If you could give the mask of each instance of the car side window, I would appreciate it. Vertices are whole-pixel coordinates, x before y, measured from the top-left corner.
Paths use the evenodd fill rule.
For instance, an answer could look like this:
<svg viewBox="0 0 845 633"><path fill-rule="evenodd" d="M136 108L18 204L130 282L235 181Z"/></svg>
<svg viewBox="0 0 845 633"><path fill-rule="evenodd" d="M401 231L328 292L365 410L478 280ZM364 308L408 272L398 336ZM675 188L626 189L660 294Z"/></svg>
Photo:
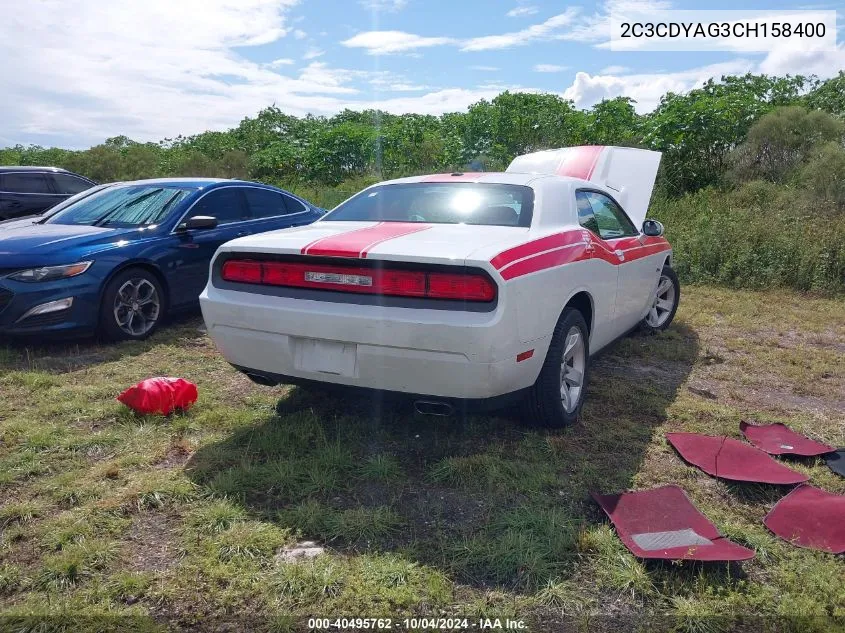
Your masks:
<svg viewBox="0 0 845 633"><path fill-rule="evenodd" d="M594 213L586 192L582 191L576 191L576 201L578 213L578 217L580 225L598 235L600 234L599 226L596 221Z"/></svg>
<svg viewBox="0 0 845 633"><path fill-rule="evenodd" d="M593 191L586 191L585 193L592 209L600 238L607 240L638 235L638 231L622 210L609 196Z"/></svg>
<svg viewBox="0 0 845 633"><path fill-rule="evenodd" d="M49 184L45 175L38 173L9 173L0 175L0 191L15 193L46 194L52 193Z"/></svg>
<svg viewBox="0 0 845 633"><path fill-rule="evenodd" d="M243 198L241 187L225 187L211 192L202 197L190 212L190 217L201 216L211 216L216 218L220 224L243 221L249 219L249 212Z"/></svg>
<svg viewBox="0 0 845 633"><path fill-rule="evenodd" d="M55 173L50 176L53 180L55 191L60 194L73 195L91 188L93 184L81 178L69 174Z"/></svg>
<svg viewBox="0 0 845 633"><path fill-rule="evenodd" d="M248 187L243 190L253 218L270 218L285 215L289 213L284 195L270 190Z"/></svg>
<svg viewBox="0 0 845 633"><path fill-rule="evenodd" d="M292 197L293 196L283 195L285 202L286 207L289 214L299 213L303 212L307 210L304 204L300 201Z"/></svg>

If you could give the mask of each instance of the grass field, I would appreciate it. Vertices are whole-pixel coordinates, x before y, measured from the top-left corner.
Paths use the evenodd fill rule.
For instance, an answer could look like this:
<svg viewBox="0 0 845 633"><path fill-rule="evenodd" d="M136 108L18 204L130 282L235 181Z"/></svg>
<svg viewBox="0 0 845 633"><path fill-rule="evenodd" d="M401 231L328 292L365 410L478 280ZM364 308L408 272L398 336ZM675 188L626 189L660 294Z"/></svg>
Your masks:
<svg viewBox="0 0 845 633"><path fill-rule="evenodd" d="M664 431L680 430L739 436L739 420L782 421L814 438L836 445L845 445L845 307L841 300L812 299L784 292L757 293L699 287L686 289L675 325L662 336L626 338L596 359L582 423L560 432L528 430L512 417L417 418L404 406L295 389L257 387L226 365L193 316L170 326L145 343L102 346L89 342L44 347L0 346L0 629L36 630L212 628L298 630L302 616L453 616L521 619L532 631L726 630L827 631L845 627L845 560L792 547L767 532L761 518L786 491L776 486L726 484L684 464L665 441ZM679 483L725 535L756 550L756 558L740 565L645 564L636 560L623 547L587 492L644 488ZM200 400L189 412L171 417L136 417L113 399L124 387L151 375L179 375L199 383ZM845 481L813 459L795 463L819 487L845 494ZM288 549L303 539L327 548L317 558L285 562Z"/></svg>

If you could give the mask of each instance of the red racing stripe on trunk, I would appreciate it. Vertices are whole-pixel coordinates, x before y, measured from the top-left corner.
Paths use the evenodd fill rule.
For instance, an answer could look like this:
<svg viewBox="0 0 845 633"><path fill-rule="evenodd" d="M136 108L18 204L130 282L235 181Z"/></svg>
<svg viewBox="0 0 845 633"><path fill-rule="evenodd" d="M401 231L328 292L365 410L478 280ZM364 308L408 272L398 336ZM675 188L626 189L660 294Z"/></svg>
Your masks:
<svg viewBox="0 0 845 633"><path fill-rule="evenodd" d="M589 180L595 168L604 146L580 146L572 149L566 154L562 163L558 168L557 173L558 175Z"/></svg>
<svg viewBox="0 0 845 633"><path fill-rule="evenodd" d="M368 252L374 247L386 241L428 229L430 225L418 223L382 222L374 226L325 237L312 242L302 249L302 254L318 256L355 258L366 258Z"/></svg>

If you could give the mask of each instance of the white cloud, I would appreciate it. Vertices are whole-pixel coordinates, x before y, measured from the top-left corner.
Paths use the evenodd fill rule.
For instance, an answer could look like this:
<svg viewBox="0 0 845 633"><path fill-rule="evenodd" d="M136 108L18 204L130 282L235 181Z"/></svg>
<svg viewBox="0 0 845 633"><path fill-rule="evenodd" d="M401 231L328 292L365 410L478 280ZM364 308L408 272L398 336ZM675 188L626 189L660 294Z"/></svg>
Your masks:
<svg viewBox="0 0 845 633"><path fill-rule="evenodd" d="M365 8L377 12L394 12L403 8L407 4L407 0L360 0L360 4Z"/></svg>
<svg viewBox="0 0 845 633"><path fill-rule="evenodd" d="M534 72L547 73L554 73L561 72L569 68L565 66L549 64L538 64L533 67Z"/></svg>
<svg viewBox="0 0 845 633"><path fill-rule="evenodd" d="M507 12L506 15L508 17L519 17L531 15L538 13L538 8L535 6L519 6Z"/></svg>
<svg viewBox="0 0 845 633"><path fill-rule="evenodd" d="M623 67L608 67L595 76L585 72L578 72L572 84L564 91L563 96L574 101L577 107L587 108L603 100L625 95L636 101L635 108L640 113L649 112L657 106L661 97L667 92L686 93L711 78L719 79L722 75L741 75L747 73L778 75L792 74L815 75L823 79L835 76L845 65L845 45L839 45L836 51L804 53L786 50L772 52L760 61L738 58L729 61L676 72L658 72L618 75L629 70Z"/></svg>
<svg viewBox="0 0 845 633"><path fill-rule="evenodd" d="M353 79L352 71L344 69L333 69L323 62L312 62L301 71L298 81L303 85L298 89L302 92L313 92L343 94L355 94L357 90L343 85Z"/></svg>
<svg viewBox="0 0 845 633"><path fill-rule="evenodd" d="M290 58L279 58L268 63L267 65L272 68L278 68L284 66L292 65L296 62Z"/></svg>
<svg viewBox="0 0 845 633"><path fill-rule="evenodd" d="M835 51L800 52L785 50L779 50L768 53L758 68L759 72L773 75L798 74L806 75L815 74L821 77L827 77L835 75L841 69L845 69L845 45L840 44Z"/></svg>
<svg viewBox="0 0 845 633"><path fill-rule="evenodd" d="M622 74L630 72L630 68L624 66L618 65L610 65L600 70L598 74Z"/></svg>
<svg viewBox="0 0 845 633"><path fill-rule="evenodd" d="M533 25L519 31L496 35L482 36L463 40L442 36L423 36L402 31L368 31L359 33L340 43L347 47L365 49L370 55L381 55L411 51L422 48L446 45L459 45L461 51L479 51L510 48L525 45L538 40L558 39L563 36L563 28L572 23L578 13L578 8L570 7L563 13L553 16L542 23Z"/></svg>
<svg viewBox="0 0 845 633"><path fill-rule="evenodd" d="M294 29L293 34L294 38L299 40L303 39L307 37L307 34L304 30L300 29Z"/></svg>
<svg viewBox="0 0 845 633"><path fill-rule="evenodd" d="M479 51L497 49L502 49L525 45L536 40L549 39L555 36L560 29L572 23L578 12L578 8L570 7L564 13L556 15L543 22L519 31L498 35L492 35L473 38L464 42L461 48L462 51Z"/></svg>
<svg viewBox="0 0 845 633"><path fill-rule="evenodd" d="M611 36L611 22L610 17L612 13L619 14L632 13L641 14L670 9L672 3L667 0L608 0L599 6L598 10L593 14L580 16L578 20L574 21L571 28L565 33L561 35L560 39L589 43L596 42L609 43Z"/></svg>
<svg viewBox="0 0 845 633"><path fill-rule="evenodd" d="M302 56L302 60L312 60L322 56L326 53L322 50L317 48L312 47L307 50Z"/></svg>
<svg viewBox="0 0 845 633"><path fill-rule="evenodd" d="M355 108L378 108L394 114L414 113L439 115L445 112L453 112L464 111L471 105L482 99L490 100L496 97L502 90L497 87L489 87L487 88L470 89L450 88L411 97L400 97L388 99L380 99L370 102L362 103Z"/></svg>
<svg viewBox="0 0 845 633"><path fill-rule="evenodd" d="M71 0L49 4L24 2L5 12L0 27L0 80L4 97L0 100L0 134L36 141L41 139L72 146L86 145L122 133L144 140L229 127L247 114L273 103L293 113L330 109L335 104L328 90L282 75L265 65L244 59L236 49L273 42L288 34L286 12L297 0L222 0L213 3L202 0L144 0L113 0L105 5L97 0Z"/></svg>
<svg viewBox="0 0 845 633"><path fill-rule="evenodd" d="M427 47L436 46L452 43L456 40L445 37L426 37L400 31L369 31L360 33L342 42L344 46L354 48L363 48L371 55L377 55L401 52Z"/></svg>
<svg viewBox="0 0 845 633"><path fill-rule="evenodd" d="M748 60L737 59L732 61L673 73L655 73L620 76L608 75L591 75L585 72L578 72L572 84L563 93L564 98L573 100L578 108L588 108L602 100L623 96L631 97L636 102L635 107L638 112L643 113L653 110L658 104L661 96L668 92L685 93L710 78L728 74L742 74L754 70L754 63Z"/></svg>
<svg viewBox="0 0 845 633"><path fill-rule="evenodd" d="M396 92L417 92L429 89L429 87L425 85L419 85L407 83L394 83L388 85L388 90Z"/></svg>
<svg viewBox="0 0 845 633"><path fill-rule="evenodd" d="M478 65L471 65L468 69L484 72L494 72L499 71L499 68L494 66Z"/></svg>
<svg viewBox="0 0 845 633"><path fill-rule="evenodd" d="M396 92L417 92L430 89L428 85L416 84L411 82L403 76L389 71L357 71L359 75L367 79L368 83L377 90Z"/></svg>

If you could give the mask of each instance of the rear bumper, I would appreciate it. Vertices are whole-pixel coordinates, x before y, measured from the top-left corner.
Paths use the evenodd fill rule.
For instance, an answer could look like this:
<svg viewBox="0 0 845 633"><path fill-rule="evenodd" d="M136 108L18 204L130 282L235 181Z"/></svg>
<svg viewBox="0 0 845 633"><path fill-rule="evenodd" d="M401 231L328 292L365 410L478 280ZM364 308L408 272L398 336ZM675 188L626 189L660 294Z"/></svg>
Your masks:
<svg viewBox="0 0 845 633"><path fill-rule="evenodd" d="M374 394L387 400L399 402L437 398L437 402L448 404L457 412L472 413L494 411L520 402L527 395L527 388L493 397L473 399L467 398L454 398L435 396L428 394L417 394L338 385L332 385L332 388L342 390L341 393L349 393L359 396L367 394ZM244 367L233 365L234 368L248 376L252 381L265 386L273 386L283 384L300 386L317 389L327 387L325 382L259 371Z"/></svg>
<svg viewBox="0 0 845 633"><path fill-rule="evenodd" d="M551 337L525 344L518 341L515 319L501 302L494 312L481 313L349 304L270 296L220 289L209 285L199 298L208 332L225 358L238 368L247 368L254 374L280 377L285 382L305 380L415 395L474 400L492 398L527 388L536 381ZM516 355L528 349L535 349L531 358L517 363ZM315 358L325 348L333 358Z"/></svg>

